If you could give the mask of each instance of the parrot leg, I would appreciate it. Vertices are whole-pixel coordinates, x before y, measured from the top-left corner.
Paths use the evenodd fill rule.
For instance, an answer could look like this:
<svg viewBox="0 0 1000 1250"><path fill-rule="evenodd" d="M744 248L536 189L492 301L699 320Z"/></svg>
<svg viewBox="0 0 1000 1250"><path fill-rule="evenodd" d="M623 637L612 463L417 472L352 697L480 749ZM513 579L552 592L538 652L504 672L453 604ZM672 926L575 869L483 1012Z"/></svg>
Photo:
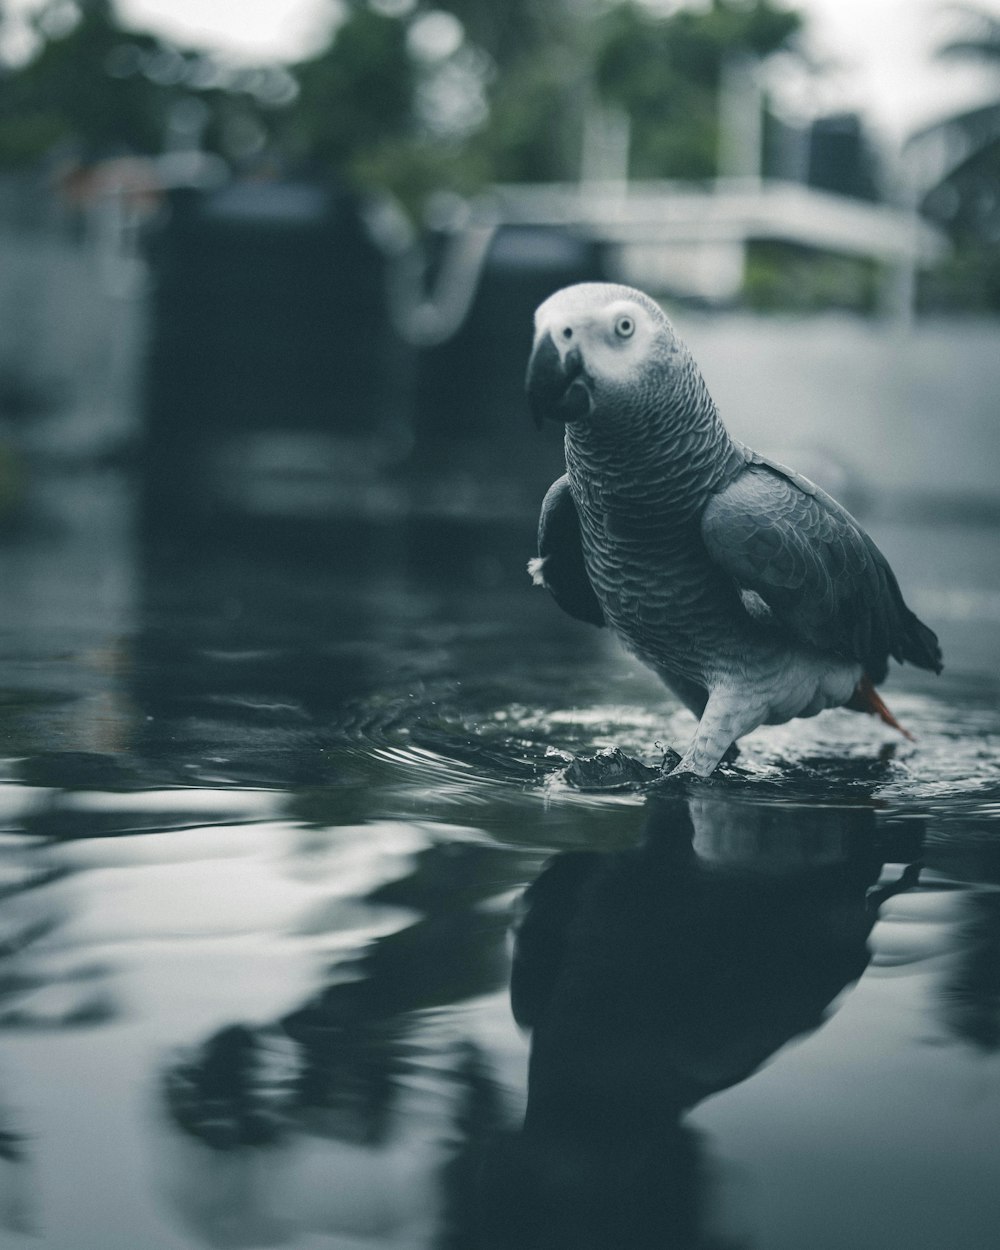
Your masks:
<svg viewBox="0 0 1000 1250"><path fill-rule="evenodd" d="M766 719L767 707L750 704L736 692L725 690L711 691L693 740L672 774L690 773L700 777L709 777L738 738L761 724Z"/></svg>

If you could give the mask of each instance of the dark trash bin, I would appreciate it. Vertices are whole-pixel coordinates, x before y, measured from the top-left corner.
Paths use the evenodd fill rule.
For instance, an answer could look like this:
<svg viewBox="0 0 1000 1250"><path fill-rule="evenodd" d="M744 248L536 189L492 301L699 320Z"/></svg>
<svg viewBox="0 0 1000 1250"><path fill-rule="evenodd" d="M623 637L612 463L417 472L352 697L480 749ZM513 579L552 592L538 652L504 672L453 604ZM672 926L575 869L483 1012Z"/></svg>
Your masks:
<svg viewBox="0 0 1000 1250"><path fill-rule="evenodd" d="M534 431L530 426L524 394L524 377L530 351L534 310L550 293L575 282L608 280L608 266L605 245L569 228L535 225L500 225L496 231L482 261L468 315L450 339L419 351L416 370L414 467L418 472L439 475L442 499L459 509L490 510L491 500L502 507L502 498L537 494L538 488L560 472L561 442L558 430ZM438 250L446 251L449 241L437 240Z"/></svg>
<svg viewBox="0 0 1000 1250"><path fill-rule="evenodd" d="M398 408L405 364L389 325L382 254L367 235L355 199L345 192L309 184L243 183L208 192L184 190L170 194L166 219L150 244L153 286L145 397L145 517L148 531L196 532L229 513L277 510L337 489L339 474L356 485Z"/></svg>

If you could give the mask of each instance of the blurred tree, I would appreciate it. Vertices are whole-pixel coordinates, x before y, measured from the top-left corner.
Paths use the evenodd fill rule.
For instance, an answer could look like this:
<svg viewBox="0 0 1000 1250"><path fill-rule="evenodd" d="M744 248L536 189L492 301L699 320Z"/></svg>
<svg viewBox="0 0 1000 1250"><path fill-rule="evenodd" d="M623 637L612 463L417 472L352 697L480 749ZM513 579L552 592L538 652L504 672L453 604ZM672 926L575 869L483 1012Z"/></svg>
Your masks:
<svg viewBox="0 0 1000 1250"><path fill-rule="evenodd" d="M413 206L425 188L442 185L465 191L487 181L545 181L578 176L584 114L595 92L623 106L632 118L634 173L647 176L706 177L716 173L719 85L727 57L740 54L762 57L787 46L801 26L801 17L766 0L713 0L708 8L679 9L664 18L636 3L607 0L514 0L502 6L482 0L439 0L436 7L348 0L345 18L322 53L295 68L302 94L288 121L293 150L339 168L366 184L388 185ZM450 52L436 57L420 53L420 30L450 14L456 32ZM426 103L430 97L451 100L449 123L429 117Z"/></svg>
<svg viewBox="0 0 1000 1250"><path fill-rule="evenodd" d="M487 77L488 114L474 143L479 157L475 171L497 181L544 181L575 177L578 171L581 134L592 55L587 7L573 0L513 0L501 6L486 0L441 0L443 7L461 19L470 39L489 57ZM599 1L590 5L592 11L606 6Z"/></svg>
<svg viewBox="0 0 1000 1250"><path fill-rule="evenodd" d="M802 26L802 17L794 11L776 7L768 0L712 0L708 8L680 9L665 17L658 17L639 4L630 2L614 6L597 25L594 75L601 95L624 106L632 121L632 174L642 177L710 178L717 172L720 85L727 59L741 55L762 58L788 46Z"/></svg>
<svg viewBox="0 0 1000 1250"><path fill-rule="evenodd" d="M788 44L801 24L797 14L773 7L772 0L711 0L710 6L658 15L636 3L602 0L512 0L504 6L482 0L341 0L328 45L279 80L274 69L226 73L209 58L123 28L111 0L45 0L36 18L37 49L27 62L0 75L0 162L31 161L61 141L94 156L123 151L153 154L170 146L176 119L199 120L197 140L235 161L273 150L295 168L335 171L359 186L390 188L413 209L436 187L468 191L491 181L544 181L578 176L584 116L596 93L626 108L632 119L634 174L703 178L716 172L718 87L728 55L763 56Z"/></svg>
<svg viewBox="0 0 1000 1250"><path fill-rule="evenodd" d="M11 164L34 161L60 141L74 141L96 154L122 151L148 152L157 150L162 130L156 85L144 79L111 76L106 68L125 38L109 0L47 0L31 19L38 46L34 55L19 69L6 68L0 80L0 162ZM156 42L151 36L129 36L138 54L155 50Z"/></svg>
<svg viewBox="0 0 1000 1250"><path fill-rule="evenodd" d="M562 0L509 0L501 6L490 0L440 0L440 8L459 18L470 40L486 52L499 70L505 71L535 51L565 38L570 17L575 16L579 20L579 11Z"/></svg>
<svg viewBox="0 0 1000 1250"><path fill-rule="evenodd" d="M299 89L297 106L290 116L287 137L300 156L339 168L348 167L359 157L411 134L416 81L414 64L407 47L407 23L404 17L381 13L353 0L346 20L337 27L328 46L316 56L294 67Z"/></svg>
<svg viewBox="0 0 1000 1250"><path fill-rule="evenodd" d="M177 123L185 113L198 121L196 140L236 161L262 148L274 109L288 102L296 90L287 72L277 67L227 71L204 53L183 51L165 40L123 27L112 0L46 0L31 17L35 49L22 66L0 65L0 166L33 164L57 147L68 148L85 161L120 154L153 155L177 141Z"/></svg>
<svg viewBox="0 0 1000 1250"><path fill-rule="evenodd" d="M949 232L956 245L955 253L925 282L924 301L935 305L1000 309L1000 99L949 116L911 136L906 149L922 191L921 211ZM1000 17L976 6L957 5L952 7L963 26L958 36L940 47L938 56L977 62L996 68L1000 78Z"/></svg>
<svg viewBox="0 0 1000 1250"><path fill-rule="evenodd" d="M502 7L479 0L441 0L440 5L386 5L347 0L345 17L322 52L295 67L301 96L286 120L285 137L292 154L340 170L364 185L387 186L412 209L428 190L445 186L466 192L490 180L548 178L575 173L575 156L565 155L573 142L574 86L580 82L581 58L573 53L577 37L569 0L515 0Z"/></svg>

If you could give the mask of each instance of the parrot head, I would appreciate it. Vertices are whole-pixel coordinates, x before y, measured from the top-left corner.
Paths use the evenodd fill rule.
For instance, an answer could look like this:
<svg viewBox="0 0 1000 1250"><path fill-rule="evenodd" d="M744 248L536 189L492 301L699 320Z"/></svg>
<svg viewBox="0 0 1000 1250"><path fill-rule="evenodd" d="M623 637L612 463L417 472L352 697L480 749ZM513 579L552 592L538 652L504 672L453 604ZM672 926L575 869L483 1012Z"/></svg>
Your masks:
<svg viewBox="0 0 1000 1250"><path fill-rule="evenodd" d="M659 306L641 291L615 284L587 283L566 287L546 299L536 311L534 341L526 381L530 410L539 426L545 418L569 424L611 419L632 409L640 397L672 390L677 373L691 360Z"/></svg>

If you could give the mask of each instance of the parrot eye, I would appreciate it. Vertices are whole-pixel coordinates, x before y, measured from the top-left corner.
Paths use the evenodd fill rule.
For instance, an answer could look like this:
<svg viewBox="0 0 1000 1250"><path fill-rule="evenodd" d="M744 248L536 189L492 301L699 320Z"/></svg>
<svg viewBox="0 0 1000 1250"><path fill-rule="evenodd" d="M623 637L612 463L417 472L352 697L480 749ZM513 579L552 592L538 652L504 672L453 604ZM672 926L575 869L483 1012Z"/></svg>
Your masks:
<svg viewBox="0 0 1000 1250"><path fill-rule="evenodd" d="M635 323L633 318L627 315L623 315L618 318L615 324L615 333L621 338L626 339L632 336L635 330Z"/></svg>

